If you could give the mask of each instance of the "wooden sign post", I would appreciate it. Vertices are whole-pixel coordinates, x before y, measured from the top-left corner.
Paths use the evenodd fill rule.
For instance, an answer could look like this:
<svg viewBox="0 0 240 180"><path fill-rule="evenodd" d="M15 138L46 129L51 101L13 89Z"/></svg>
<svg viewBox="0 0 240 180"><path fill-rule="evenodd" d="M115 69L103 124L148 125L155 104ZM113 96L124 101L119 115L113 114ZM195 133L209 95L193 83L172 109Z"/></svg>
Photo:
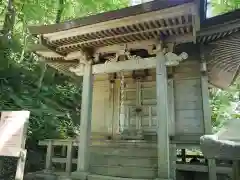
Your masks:
<svg viewBox="0 0 240 180"><path fill-rule="evenodd" d="M17 157L18 161L16 173L15 180L23 180L25 163L26 159L26 152L25 145L27 129L28 120L30 115L30 111L3 111L5 112L1 112L0 127L0 156Z"/></svg>

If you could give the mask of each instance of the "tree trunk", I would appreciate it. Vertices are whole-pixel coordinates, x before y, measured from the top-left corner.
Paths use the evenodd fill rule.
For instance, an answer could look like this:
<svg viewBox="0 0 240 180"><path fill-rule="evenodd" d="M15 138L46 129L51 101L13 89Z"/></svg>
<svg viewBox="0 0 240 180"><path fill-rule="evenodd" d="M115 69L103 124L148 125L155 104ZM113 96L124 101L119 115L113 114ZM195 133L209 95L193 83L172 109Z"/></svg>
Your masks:
<svg viewBox="0 0 240 180"><path fill-rule="evenodd" d="M9 41L11 38L12 40L12 34L14 26L15 20L15 14L16 16L14 5L14 0L8 0L7 11L5 17L4 23L2 31L5 38Z"/></svg>
<svg viewBox="0 0 240 180"><path fill-rule="evenodd" d="M62 15L64 8L64 0L59 0L59 6L56 17L56 21L54 22L59 23L60 23Z"/></svg>
<svg viewBox="0 0 240 180"><path fill-rule="evenodd" d="M2 69L3 68L7 68L9 64L8 59L9 59L10 47L12 39L14 26L15 22L15 17L16 15L14 5L14 0L8 0L7 8L7 12L6 13L3 27L2 31L3 35L1 39L1 43L3 55L3 62L1 62Z"/></svg>
<svg viewBox="0 0 240 180"><path fill-rule="evenodd" d="M44 62L43 66L41 66L42 69L40 77L38 84L38 91L36 92L39 92L41 88L43 80L44 80L45 73L48 72L48 73L51 78L52 79L48 79L48 83L53 81L54 80L56 71L51 68L49 68ZM59 0L59 5L57 13L55 22L58 23L60 23L62 15L64 8L64 0Z"/></svg>

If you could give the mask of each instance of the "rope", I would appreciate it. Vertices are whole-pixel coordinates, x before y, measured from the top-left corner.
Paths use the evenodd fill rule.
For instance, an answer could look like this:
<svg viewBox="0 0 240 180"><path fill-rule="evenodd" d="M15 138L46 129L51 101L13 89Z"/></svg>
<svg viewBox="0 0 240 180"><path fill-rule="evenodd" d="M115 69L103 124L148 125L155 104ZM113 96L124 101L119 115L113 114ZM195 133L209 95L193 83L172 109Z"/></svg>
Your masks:
<svg viewBox="0 0 240 180"><path fill-rule="evenodd" d="M124 91L126 90L124 89L125 83L124 74L122 71L121 76L121 81L120 85L121 95L121 101L120 99L121 104L120 105L122 110L124 107L124 103L125 95Z"/></svg>
<svg viewBox="0 0 240 180"><path fill-rule="evenodd" d="M120 89L120 131L123 132L124 128L125 120L124 105L125 94L124 93L125 90L124 89L125 84L124 79L124 74L125 73L121 72L121 76Z"/></svg>

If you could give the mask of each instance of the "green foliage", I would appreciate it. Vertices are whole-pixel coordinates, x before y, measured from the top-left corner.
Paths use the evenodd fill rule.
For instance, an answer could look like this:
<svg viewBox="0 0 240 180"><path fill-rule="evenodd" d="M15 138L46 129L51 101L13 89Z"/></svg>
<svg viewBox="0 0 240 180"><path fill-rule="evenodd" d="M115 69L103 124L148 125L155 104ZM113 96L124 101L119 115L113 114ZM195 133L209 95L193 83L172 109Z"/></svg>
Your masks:
<svg viewBox="0 0 240 180"><path fill-rule="evenodd" d="M46 138L67 138L74 135L80 120L81 89L80 80L72 79L61 74L48 66L45 70L45 64L42 69L38 58L25 50L29 43L32 43L36 40L30 36L27 30L28 25L48 24L79 17L117 9L126 6L129 0L58 0L54 1L40 0L9 0L0 2L0 21L2 25L6 24L6 16L12 12L7 9L9 3L13 3L14 11L13 16L7 16L15 19L9 22L4 30L13 29L13 35L11 41L6 39L1 39L0 50L0 105L0 109L5 110L27 109L31 111L31 115L28 134L28 140L32 142ZM2 65L7 62L7 66Z"/></svg>
<svg viewBox="0 0 240 180"><path fill-rule="evenodd" d="M210 91L210 100L212 112L212 121L214 129L216 130L222 126L226 120L233 118L240 118L240 115L238 111L236 111L236 106L239 105L240 99L240 85L238 81L237 83L233 85L226 91L220 90L221 89L212 88Z"/></svg>
<svg viewBox="0 0 240 180"><path fill-rule="evenodd" d="M210 2L212 7L212 11L213 15L217 15L232 11L236 9L240 8L240 1L238 0L211 0Z"/></svg>
<svg viewBox="0 0 240 180"><path fill-rule="evenodd" d="M58 84L53 82L50 84L43 81L43 83L39 91L36 83L35 83L38 79L39 70L37 66L34 68L35 76L30 74L33 72L24 71L23 67L12 66L5 72L1 71L0 77L5 77L0 79L0 88L1 93L0 98L1 100L0 105L1 109L7 110L22 109L26 109L31 111L31 116L29 129L28 133L31 140L38 140L44 138L65 138L69 135L67 131L65 133L59 130L64 128L60 126L65 126L67 122L75 122L79 121L79 111L76 111L76 108L80 109L79 105L81 100L80 95L80 89L77 89L73 82L69 79L60 75L56 79L60 80L61 78L62 83ZM67 126L69 129L73 128L73 124Z"/></svg>
<svg viewBox="0 0 240 180"><path fill-rule="evenodd" d="M240 82L239 80L227 90L225 91L218 89L215 88L211 89L210 94L211 99L212 115L212 120L214 128L217 129L223 125L224 121L230 118L240 118L240 116L239 112L236 112L235 109L236 104L240 102ZM240 1L238 0L210 0L212 15L214 16L226 13L240 8Z"/></svg>

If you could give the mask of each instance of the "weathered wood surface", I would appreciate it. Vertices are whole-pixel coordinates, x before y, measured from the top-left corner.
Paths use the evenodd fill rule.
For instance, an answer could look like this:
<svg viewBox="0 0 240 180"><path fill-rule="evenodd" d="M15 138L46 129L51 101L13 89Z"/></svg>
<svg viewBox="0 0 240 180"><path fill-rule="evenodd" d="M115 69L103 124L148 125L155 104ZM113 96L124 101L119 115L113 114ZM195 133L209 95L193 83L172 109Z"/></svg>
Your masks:
<svg viewBox="0 0 240 180"><path fill-rule="evenodd" d="M89 16L85 18L81 18L77 23L77 27L71 29L72 24L66 23L68 27L65 31L58 31L63 28L59 28L57 32L56 29L50 33L46 33L46 29L59 26L59 24L55 25L40 27L40 29L36 29L36 27L30 27L30 30L37 31L45 37L44 45L48 47L54 44L56 48L48 48L58 53L60 58L71 52L80 50L83 47L90 47L94 53L95 48L135 41L150 39L155 41L161 33L168 34L174 43L180 39L180 43L188 41L193 42L196 38L196 33L199 29L199 20L195 8L195 4L191 0L187 0L184 2L183 0L178 4L175 2L161 2L153 1L146 5L149 8L135 7L136 11L132 12L131 8L126 8L126 13L122 14L121 10L115 11L93 16ZM49 57L49 53L40 49L37 53L45 57ZM139 14L136 14L137 11L145 9L149 10L153 8L156 10L152 12L150 11ZM99 17L106 20L106 16L109 21L103 22L97 22L97 24L92 24L91 22L96 22ZM90 32L91 38L88 37L83 40L85 41L79 40L83 37L89 35ZM130 12L136 15L124 16ZM81 26L84 24L78 22L82 22L89 25ZM160 4L160 9L155 8ZM137 26L134 28L130 28L130 26ZM186 36L191 38L181 38ZM172 3L176 6L171 7ZM39 30L44 31L42 34ZM162 9L163 7L167 7L166 9ZM65 42L68 38L68 43ZM90 21L86 20L90 18ZM67 27L63 27L64 30ZM70 39L74 37L74 40ZM94 54L90 55L94 57ZM114 16L118 18L113 18ZM144 28L139 28L141 26ZM153 6L157 4L157 6Z"/></svg>
<svg viewBox="0 0 240 180"><path fill-rule="evenodd" d="M148 147L155 148L157 147L156 141L156 137L154 138L155 140L151 141L148 142L143 140L141 141L135 141L133 140L132 142L128 141L118 140L120 139L110 140L105 140L107 139L106 137L108 136L102 136L102 139L97 139L93 138L92 137L90 146L96 146L117 147L133 147L137 148L142 147L150 148ZM192 134L187 136L181 135L171 136L171 144L177 144L177 148L180 149L188 147L199 147L199 141L200 143L199 134ZM69 142L69 141L73 142L73 146L78 146L78 142L80 142L76 139L70 139L62 140L58 139L60 140L54 140L53 143L54 146L67 146ZM52 139L45 139L47 140L40 141L39 144L41 146L47 146L49 141Z"/></svg>
<svg viewBox="0 0 240 180"><path fill-rule="evenodd" d="M93 65L87 64L85 66L83 80L82 98L81 109L81 122L79 140L81 143L78 144L78 156L77 171L87 172L89 165L88 159L89 153L89 148L91 132L92 111L93 88L92 85L93 83L92 66Z"/></svg>
<svg viewBox="0 0 240 180"><path fill-rule="evenodd" d="M180 64L175 70L174 77L174 84L176 112L176 117L175 121L176 125L176 135L182 135L187 136L198 135L198 139L204 133L203 110L202 99L201 84L200 62L196 60L190 60Z"/></svg>
<svg viewBox="0 0 240 180"><path fill-rule="evenodd" d="M200 63L196 60L191 59L181 63L173 72L172 85L169 84L168 91L171 92L171 88L173 88L173 95L174 101L172 101L170 97L169 108L171 108L174 104L175 112L175 118L174 123L171 119L169 126L170 128L169 133L171 136L175 134L179 136L188 136L197 135L200 137L204 132L201 85ZM125 94L125 99L124 103L126 107L126 115L125 113L126 120L125 124L135 128L140 128L144 129L145 133L156 133L157 121L156 115L157 111L156 106L156 79L155 75L156 71L155 69L149 69L149 75L144 80L140 82L140 87L138 92L137 90L136 81L132 79L132 72L124 72L126 88L124 88ZM103 134L114 137L118 136L120 127L119 127L120 93L120 79L118 74L113 89L110 88L111 84L110 84L107 76L95 76L95 80L93 84L93 102L92 125L92 132L94 133ZM140 117L136 118L135 108L139 106L142 110ZM193 144L199 143L199 139L198 137ZM114 103L110 103L113 97L114 99ZM184 144L185 140L182 140L182 144Z"/></svg>
<svg viewBox="0 0 240 180"><path fill-rule="evenodd" d="M128 166L130 167L122 166L90 166L90 172L96 174L110 176L121 177L130 178L128 177L139 179L152 179L157 177L157 169L155 168L146 168L134 167Z"/></svg>
<svg viewBox="0 0 240 180"><path fill-rule="evenodd" d="M169 109L168 103L169 105L168 95L167 68L165 64L166 60L165 54L161 50L157 55L156 60L157 58L156 69L156 79L157 109L157 136L158 162L158 166L157 177L161 179L169 179L171 178L170 163L170 154L169 149L170 151L169 129L168 125L169 125Z"/></svg>
<svg viewBox="0 0 240 180"><path fill-rule="evenodd" d="M92 144L90 148L90 167L89 171L93 174L97 174L107 176L135 177L136 178L151 178L156 177L157 171L157 150L156 143L150 143L138 141L139 142L132 142L110 141L105 140L105 144L102 139L101 143ZM196 172L208 172L208 166L203 164L176 163L176 169L181 171ZM217 166L216 171L221 174L231 174L232 168L228 166ZM71 143L74 144L74 140L52 140L53 144L58 146L62 144L66 146ZM52 159L53 163L58 163L65 164L69 163L69 159L65 157L63 158L59 158L53 157ZM76 157L72 157L71 161L73 165L78 163ZM194 157L203 158L202 156L186 155L186 158L192 158ZM48 140L39 143L46 147ZM69 174L69 170L65 169L66 174ZM181 154L176 157L181 158ZM155 146L152 145L155 144Z"/></svg>
<svg viewBox="0 0 240 180"><path fill-rule="evenodd" d="M93 97L92 116L92 123L91 127L93 132L101 133L102 132L108 133L109 125L109 124L112 120L113 119L109 119L108 116L111 112L107 110L111 109L110 108L109 103L109 96L110 90L109 86L110 84L108 80L104 80L106 81L94 81L93 86Z"/></svg>
<svg viewBox="0 0 240 180"><path fill-rule="evenodd" d="M204 133L202 94L201 89L201 84L200 63L196 60L187 60L176 67L173 73L173 83L171 89L169 83L169 93L173 87L173 96L174 100L172 104L170 97L169 108L175 105L175 118L174 122L170 121L171 122L169 134L172 135L191 136L195 134L199 137ZM139 126L141 126L147 132L155 133L157 124L156 113L157 113L156 106L156 79L154 75L156 73L155 69L151 69L148 76L140 84L141 87L138 93L136 86L136 81L131 78L131 73L126 72L124 73L126 86L124 89L125 93L125 99L124 103L126 107L126 112L125 117L128 117L125 123L130 125L136 127L136 112L134 115L134 108L139 107L142 109ZM101 80L94 80L93 108L92 132L99 133L104 133L109 135L116 136L119 132L119 119L120 97L120 80L118 76L114 86L114 106L112 110L109 103L110 92L111 94L110 84L106 77L100 81ZM112 114L110 118L110 111L114 110L113 116ZM197 138L195 144L200 142ZM129 110L129 114L127 114Z"/></svg>

